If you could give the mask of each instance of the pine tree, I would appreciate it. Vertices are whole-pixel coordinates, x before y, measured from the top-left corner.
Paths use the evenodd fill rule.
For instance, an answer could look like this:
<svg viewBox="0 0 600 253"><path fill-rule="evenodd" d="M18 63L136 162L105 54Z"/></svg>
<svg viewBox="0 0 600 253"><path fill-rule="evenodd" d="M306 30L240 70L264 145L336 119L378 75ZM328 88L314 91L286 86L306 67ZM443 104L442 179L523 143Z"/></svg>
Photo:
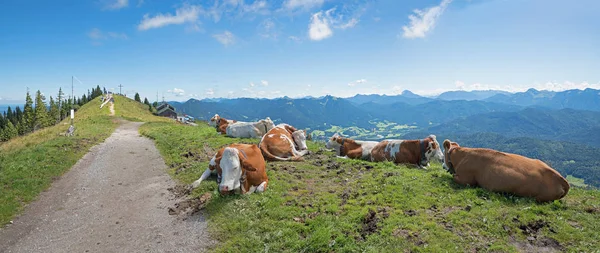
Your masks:
<svg viewBox="0 0 600 253"><path fill-rule="evenodd" d="M6 121L8 121L5 116L6 113L0 113L0 129L4 128L6 125Z"/></svg>
<svg viewBox="0 0 600 253"><path fill-rule="evenodd" d="M15 120L15 122L13 122L13 126L14 124L15 126L21 121L23 117L23 113L19 106L17 106L15 110L14 116Z"/></svg>
<svg viewBox="0 0 600 253"><path fill-rule="evenodd" d="M49 119L49 123L50 125L54 125L58 123L60 120L60 114L59 110L58 105L50 95L50 104Z"/></svg>
<svg viewBox="0 0 600 253"><path fill-rule="evenodd" d="M35 111L34 122L34 131L36 131L40 129L49 125L47 108L45 102L44 103L45 97L41 94L42 93L38 90L36 94Z"/></svg>
<svg viewBox="0 0 600 253"><path fill-rule="evenodd" d="M12 122L13 124L13 126L16 122L15 115L12 110L10 106L7 109L6 115L6 119Z"/></svg>
<svg viewBox="0 0 600 253"><path fill-rule="evenodd" d="M63 112L62 107L64 106L65 102L63 101L64 97L64 92L63 94L62 88L59 88L59 91L57 99L57 104L59 112L59 116L58 121L61 121L63 119L62 112Z"/></svg>
<svg viewBox="0 0 600 253"><path fill-rule="evenodd" d="M103 90L103 94L107 94L106 88L104 86Z"/></svg>
<svg viewBox="0 0 600 253"><path fill-rule="evenodd" d="M0 142L7 141L8 139L7 134L5 132L7 131L3 128L0 128Z"/></svg>
<svg viewBox="0 0 600 253"><path fill-rule="evenodd" d="M4 140L9 140L17 136L18 136L18 132L14 125L9 121L7 125L3 130L3 137L6 139Z"/></svg>
<svg viewBox="0 0 600 253"><path fill-rule="evenodd" d="M28 91L26 97L26 102L23 113L23 117L21 121L21 128L22 128L20 133L21 135L29 133L33 131L35 122L35 117L33 109L33 101Z"/></svg>
<svg viewBox="0 0 600 253"><path fill-rule="evenodd" d="M141 103L142 102L140 97L139 93L136 92L134 98L134 100Z"/></svg>

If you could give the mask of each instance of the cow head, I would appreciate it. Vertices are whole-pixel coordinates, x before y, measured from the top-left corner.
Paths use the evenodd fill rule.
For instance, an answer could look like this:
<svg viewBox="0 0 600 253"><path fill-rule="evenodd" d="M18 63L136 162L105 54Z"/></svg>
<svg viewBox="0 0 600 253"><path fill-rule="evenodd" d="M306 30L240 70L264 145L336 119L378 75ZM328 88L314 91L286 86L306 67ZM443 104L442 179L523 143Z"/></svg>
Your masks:
<svg viewBox="0 0 600 253"><path fill-rule="evenodd" d="M269 118L271 117L267 117L264 119L260 121L264 124L265 124L266 130L268 131L275 127L274 122Z"/></svg>
<svg viewBox="0 0 600 253"><path fill-rule="evenodd" d="M210 119L209 124L209 126L216 127L217 125L217 123L220 118L221 117L217 114L216 114Z"/></svg>
<svg viewBox="0 0 600 253"><path fill-rule="evenodd" d="M443 141L444 151L444 159L443 168L447 171L452 174L455 174L454 166L453 165L449 155L451 150L455 148L460 146L459 144L455 142L451 142L451 141L447 139Z"/></svg>
<svg viewBox="0 0 600 253"><path fill-rule="evenodd" d="M326 144L326 148L329 149L333 149L340 154L340 149L342 140L342 136L341 136L337 133L335 133L328 141Z"/></svg>
<svg viewBox="0 0 600 253"><path fill-rule="evenodd" d="M429 139L425 148L425 156L427 159L429 161L434 159L440 161L438 162L443 162L444 156L444 155L439 144L436 139L436 135L430 135L425 139Z"/></svg>
<svg viewBox="0 0 600 253"><path fill-rule="evenodd" d="M293 131L292 136L294 141L299 150L305 150L307 149L306 138L306 132L303 130L298 130L294 132Z"/></svg>
<svg viewBox="0 0 600 253"><path fill-rule="evenodd" d="M252 165L248 163L247 159L244 154L240 154L237 148L226 147L223 152L219 165L221 172L221 179L219 185L219 192L223 195L229 194L235 191L241 191L242 178L246 170L255 171L256 169L252 167Z"/></svg>

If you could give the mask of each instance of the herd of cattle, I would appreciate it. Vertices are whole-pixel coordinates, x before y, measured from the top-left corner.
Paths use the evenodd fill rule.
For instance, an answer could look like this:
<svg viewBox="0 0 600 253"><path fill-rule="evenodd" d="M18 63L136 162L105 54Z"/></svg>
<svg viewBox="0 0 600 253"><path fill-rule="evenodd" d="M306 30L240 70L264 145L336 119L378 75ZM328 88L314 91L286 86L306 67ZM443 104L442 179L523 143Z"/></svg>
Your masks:
<svg viewBox="0 0 600 253"><path fill-rule="evenodd" d="M334 134L326 144L326 148L335 150L336 156L341 158L358 159L374 162L383 162L390 161L396 164L412 164L420 168L426 169L431 161L438 161L442 163L445 170L452 174L455 182L462 185L479 186L490 191L511 193L519 196L532 197L541 202L551 201L564 197L570 189L569 183L555 170L542 161L515 154L501 152L490 149L461 147L458 143L447 140L443 141L444 152L433 134L419 140L401 140L363 141L350 139ZM268 184L265 161L293 161L300 160L308 153L305 130L299 130L288 124L275 125L269 117L255 122L240 122L223 118L217 114L208 122L218 132L227 136L239 138L260 138L259 144L232 144L222 148L212 157L208 167L201 177L193 183L191 187L196 188L213 173L216 173L219 192L224 195L239 192L243 194L255 192L264 192Z"/></svg>

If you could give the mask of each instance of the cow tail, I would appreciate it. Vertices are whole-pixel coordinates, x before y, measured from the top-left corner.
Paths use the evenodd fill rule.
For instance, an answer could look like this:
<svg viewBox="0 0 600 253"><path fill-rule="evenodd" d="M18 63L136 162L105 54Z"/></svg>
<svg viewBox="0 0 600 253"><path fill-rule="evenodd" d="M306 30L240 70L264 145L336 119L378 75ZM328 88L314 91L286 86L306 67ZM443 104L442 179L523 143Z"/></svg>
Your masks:
<svg viewBox="0 0 600 253"><path fill-rule="evenodd" d="M285 161L293 160L293 156L292 158L286 158L278 157L270 153L270 152L263 141L260 144L260 148L262 152L264 157L268 160Z"/></svg>

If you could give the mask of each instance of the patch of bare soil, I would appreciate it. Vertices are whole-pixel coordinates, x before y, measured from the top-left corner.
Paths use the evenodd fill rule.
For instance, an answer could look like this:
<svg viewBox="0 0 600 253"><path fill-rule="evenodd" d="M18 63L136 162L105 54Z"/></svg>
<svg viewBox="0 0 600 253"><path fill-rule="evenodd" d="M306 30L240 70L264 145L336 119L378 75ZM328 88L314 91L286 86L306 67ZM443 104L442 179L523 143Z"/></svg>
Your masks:
<svg viewBox="0 0 600 253"><path fill-rule="evenodd" d="M380 229L378 223L389 217L389 213L392 209L389 207L381 207L376 210L369 209L367 213L362 220L362 228L360 234L363 240L368 236L372 234L377 233Z"/></svg>
<svg viewBox="0 0 600 253"><path fill-rule="evenodd" d="M168 207L168 211L170 215L182 215L180 214L192 215L198 212L203 209L208 202L212 198L212 194L207 192L201 196L194 198L184 200L176 203L173 207Z"/></svg>
<svg viewBox="0 0 600 253"><path fill-rule="evenodd" d="M556 240L552 238L540 235L541 230L546 227L551 233L556 233L553 228L551 228L549 223L545 221L541 220L537 220L529 223L519 225L519 229L521 230L523 234L527 236L526 242L514 242L514 245L520 250L527 252L562 252L565 248ZM518 218L516 216L512 221L519 222Z"/></svg>
<svg viewBox="0 0 600 253"><path fill-rule="evenodd" d="M418 232L412 232L408 230L400 228L399 228L395 230L394 229L393 235L397 237L405 238L406 239L412 243L417 246L421 246L422 245L426 243L424 241L420 239L419 234Z"/></svg>

